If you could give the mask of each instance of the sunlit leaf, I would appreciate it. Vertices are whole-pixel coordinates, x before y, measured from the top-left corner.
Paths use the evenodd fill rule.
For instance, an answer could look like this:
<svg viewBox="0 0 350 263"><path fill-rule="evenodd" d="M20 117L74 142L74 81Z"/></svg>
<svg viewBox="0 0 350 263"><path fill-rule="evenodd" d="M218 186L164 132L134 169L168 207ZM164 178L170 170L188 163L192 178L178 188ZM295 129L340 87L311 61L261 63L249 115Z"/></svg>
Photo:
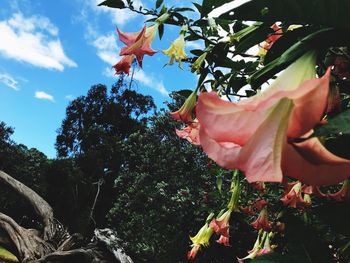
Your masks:
<svg viewBox="0 0 350 263"><path fill-rule="evenodd" d="M282 54L280 56L252 75L249 80L250 84L255 88L259 87L266 81L273 77L275 74L284 69L308 51L313 50L317 50L328 47L333 46L345 46L349 44L350 40L348 37L349 32L345 32L331 28L323 28L305 37L290 47Z"/></svg>
<svg viewBox="0 0 350 263"><path fill-rule="evenodd" d="M221 6L222 5L226 3L227 3L232 1L226 0L203 0L203 2L201 10L201 17L205 17L207 15L214 9Z"/></svg>
<svg viewBox="0 0 350 263"><path fill-rule="evenodd" d="M263 21L273 23L277 21L283 21L289 23L300 24L311 23L309 24L328 26L335 26L341 28L350 28L350 17L348 13L350 9L350 0L306 0L254 0L246 3L233 9L229 10L220 17L233 20L243 20Z"/></svg>
<svg viewBox="0 0 350 263"><path fill-rule="evenodd" d="M19 262L16 256L4 248L0 246L0 261L3 260L10 262Z"/></svg>

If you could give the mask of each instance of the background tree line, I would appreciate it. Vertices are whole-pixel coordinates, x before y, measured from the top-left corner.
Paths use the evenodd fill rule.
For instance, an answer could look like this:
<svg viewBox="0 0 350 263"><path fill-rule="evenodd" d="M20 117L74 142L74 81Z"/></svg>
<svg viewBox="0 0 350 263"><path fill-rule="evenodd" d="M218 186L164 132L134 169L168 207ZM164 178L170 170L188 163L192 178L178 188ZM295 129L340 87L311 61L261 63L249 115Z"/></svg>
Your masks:
<svg viewBox="0 0 350 263"><path fill-rule="evenodd" d="M184 262L189 243L188 235L193 233L202 223L196 219L206 215L216 198L207 195L215 189L214 181L209 179L211 175L207 168L208 160L200 150L175 135L175 129L178 124L169 117L168 111L176 109L183 103L184 97L178 94L173 94L173 102L168 104L168 108L157 111L152 97L140 94L128 88L122 76L110 90L104 85L100 84L92 86L85 96L78 97L67 106L66 115L59 129L56 142L57 158L49 159L38 150L15 142L10 138L14 130L3 122L0 123L0 168L36 191L53 207L56 218L72 232L80 232L88 239L94 229L107 227L115 229L135 262ZM10 192L0 190L1 211L11 216L24 226L38 226L34 211L24 203L18 202L18 198Z"/></svg>

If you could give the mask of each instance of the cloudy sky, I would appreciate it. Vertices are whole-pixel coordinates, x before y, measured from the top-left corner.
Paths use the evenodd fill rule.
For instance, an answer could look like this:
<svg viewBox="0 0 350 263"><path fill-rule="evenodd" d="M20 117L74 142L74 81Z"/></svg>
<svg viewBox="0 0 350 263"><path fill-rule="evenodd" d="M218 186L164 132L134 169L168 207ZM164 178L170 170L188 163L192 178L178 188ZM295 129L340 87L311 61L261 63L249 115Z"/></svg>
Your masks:
<svg viewBox="0 0 350 263"><path fill-rule="evenodd" d="M96 6L101 0L62 0L58 1L38 0L12 0L0 2L0 120L15 128L14 140L30 147L36 147L50 157L55 157L56 153L54 147L56 133L65 115L65 109L69 101L80 95L85 95L88 89L95 84L102 83L110 87L116 80L111 68L119 59L118 54L123 44L118 41L115 31L117 26L123 31L138 31L143 25L145 18L131 13L126 10L117 10ZM136 88L139 92L153 96L159 108L163 106L163 102L168 99L168 92L173 90L186 89L192 89L196 83L196 77L190 73L186 66L183 71L176 66L163 67L169 59L159 51L152 57L145 57L143 70L139 70L134 74L137 81ZM162 42L157 38L153 45L156 50L166 49L177 36L179 28L167 26ZM136 4L152 7L155 1L151 0L136 0ZM167 1L172 5L179 3L191 5L191 0Z"/></svg>

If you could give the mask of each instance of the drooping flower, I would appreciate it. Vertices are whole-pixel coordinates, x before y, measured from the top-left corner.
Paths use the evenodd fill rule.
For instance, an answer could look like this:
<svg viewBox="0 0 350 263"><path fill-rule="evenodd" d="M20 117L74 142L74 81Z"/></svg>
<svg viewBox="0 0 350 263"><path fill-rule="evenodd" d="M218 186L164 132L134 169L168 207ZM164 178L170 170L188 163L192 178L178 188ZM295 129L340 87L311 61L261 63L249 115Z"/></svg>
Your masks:
<svg viewBox="0 0 350 263"><path fill-rule="evenodd" d="M328 196L334 199L339 202L346 201L350 202L350 180L348 179L345 181L344 181L342 186L340 190L337 192L333 194L328 194Z"/></svg>
<svg viewBox="0 0 350 263"><path fill-rule="evenodd" d="M229 238L223 235L220 236L220 237L216 242L222 245L226 246L230 246L229 239Z"/></svg>
<svg viewBox="0 0 350 263"><path fill-rule="evenodd" d="M170 113L171 116L176 120L181 121L185 123L190 123L194 122L193 116L194 114L194 112L193 112L196 105L197 98L197 94L198 88L196 88L190 95L186 100L179 110Z"/></svg>
<svg viewBox="0 0 350 263"><path fill-rule="evenodd" d="M319 197L323 197L327 196L327 195L321 192L320 187L316 186L309 186L305 185L303 186L302 187L302 192L306 194L313 195Z"/></svg>
<svg viewBox="0 0 350 263"><path fill-rule="evenodd" d="M191 70L191 72L199 72L199 70L201 67L208 53L209 52L204 52L204 53L200 55L192 65Z"/></svg>
<svg viewBox="0 0 350 263"><path fill-rule="evenodd" d="M256 257L273 252L273 250L270 244L270 234L267 232L263 231L259 231L259 233L257 239L254 244L253 248L249 251L247 256L243 258L238 258L238 262L241 263L248 259L253 259Z"/></svg>
<svg viewBox="0 0 350 263"><path fill-rule="evenodd" d="M262 247L260 243L261 243L261 233L263 232L259 232L259 234L254 244L253 248L249 251L247 256L243 258L238 258L238 262L241 263L242 263L247 259L254 259L257 255L258 252Z"/></svg>
<svg viewBox="0 0 350 263"><path fill-rule="evenodd" d="M300 182L298 182L294 184L294 186L289 190L291 191L286 192L280 200L282 201L284 205L289 206L293 208L304 208L304 207L309 205L308 200L305 201L302 195L302 183Z"/></svg>
<svg viewBox="0 0 350 263"><path fill-rule="evenodd" d="M329 85L330 70L321 78L315 78L316 74L315 70L316 56L315 52L309 52L300 58L286 69L273 83L270 87L254 96L247 99L232 103L220 99L218 95L214 92L200 94L196 108L196 115L200 124L199 136L201 145L208 156L222 166L229 169L239 169L245 172L248 182L262 181L267 182L281 182L284 175L292 177L311 185L333 184L343 180L350 176L350 161L336 156L325 149L317 138L296 142L295 139L301 137L310 131L315 125L319 123L326 107Z"/></svg>
<svg viewBox="0 0 350 263"><path fill-rule="evenodd" d="M251 223L251 226L255 229L259 230L262 229L265 231L270 231L271 229L271 223L268 219L268 214L267 209L265 206L260 212L258 217L255 221Z"/></svg>
<svg viewBox="0 0 350 263"><path fill-rule="evenodd" d="M216 234L224 236L228 238L229 236L229 222L230 216L232 211L228 209L225 213L224 213L218 218L211 221L209 226L213 229Z"/></svg>
<svg viewBox="0 0 350 263"><path fill-rule="evenodd" d="M261 210L265 207L267 207L265 206L269 203L266 200L259 198L255 200L254 207L255 208L260 211Z"/></svg>
<svg viewBox="0 0 350 263"><path fill-rule="evenodd" d="M187 126L180 130L176 129L176 133L179 137L187 140L191 143L195 145L200 145L199 136L199 123L195 121L193 123L189 123L188 126Z"/></svg>
<svg viewBox="0 0 350 263"><path fill-rule="evenodd" d="M188 251L187 255L187 259L190 260L196 259L195 258L200 248L200 245L193 245L191 250L189 251Z"/></svg>
<svg viewBox="0 0 350 263"><path fill-rule="evenodd" d="M174 59L177 62L179 62L179 67L181 67L181 60L186 58L187 56L184 49L185 45L185 35L187 31L187 26L183 26L181 30L180 35L171 45L167 50L163 50L162 52L170 57L170 62L169 60L168 64L171 65L174 63Z"/></svg>
<svg viewBox="0 0 350 263"><path fill-rule="evenodd" d="M258 56L260 57L260 62L262 63L267 52L277 40L281 37L283 32L281 28L275 23L271 26L271 27L274 32L263 42L259 45L259 51L257 55Z"/></svg>
<svg viewBox="0 0 350 263"><path fill-rule="evenodd" d="M112 67L114 68L116 72L115 74L120 74L122 73L129 74L130 70L131 64L134 58L134 55L126 55L115 65Z"/></svg>
<svg viewBox="0 0 350 263"><path fill-rule="evenodd" d="M255 211L254 213L252 205L249 205L245 206L239 206L240 213L241 212L245 214L250 216L255 214Z"/></svg>
<svg viewBox="0 0 350 263"><path fill-rule="evenodd" d="M256 256L260 256L274 252L273 251L273 250L270 244L270 234L272 233L268 234L266 232L266 236L264 242L263 240L263 245L262 249L261 249L258 251Z"/></svg>
<svg viewBox="0 0 350 263"><path fill-rule="evenodd" d="M140 32L136 33L127 33L121 32L118 28L119 39L127 45L120 50L120 55L124 56L129 55L135 55L140 67L142 67L143 58L145 54L146 55L153 56L157 51L151 48L151 44L153 41L157 31L160 24L156 23L148 27L144 26Z"/></svg>
<svg viewBox="0 0 350 263"><path fill-rule="evenodd" d="M120 41L122 41L126 46L121 49L120 56L135 55L137 60L140 67L142 67L142 64L144 55L148 55L150 56L154 55L157 51L152 49L151 45L156 35L159 26L167 20L170 15L166 13L156 19L153 25L147 27L145 26L138 32L123 32L117 28L118 33Z"/></svg>
<svg viewBox="0 0 350 263"><path fill-rule="evenodd" d="M204 225L198 232L195 237L190 237L190 238L192 242L192 246L191 244L192 249L187 253L187 258L190 259L194 259L201 246L208 246L209 242L210 239L214 232L214 231L209 225L207 221ZM209 215L208 219L210 217Z"/></svg>

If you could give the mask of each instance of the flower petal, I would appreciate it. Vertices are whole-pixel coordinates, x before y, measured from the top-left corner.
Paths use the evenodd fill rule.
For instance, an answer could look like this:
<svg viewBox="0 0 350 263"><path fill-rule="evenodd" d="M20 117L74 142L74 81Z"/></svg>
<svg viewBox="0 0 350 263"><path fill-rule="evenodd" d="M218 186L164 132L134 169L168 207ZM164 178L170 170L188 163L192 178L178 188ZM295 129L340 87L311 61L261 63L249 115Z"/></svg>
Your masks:
<svg viewBox="0 0 350 263"><path fill-rule="evenodd" d="M283 155L282 166L285 176L289 176L297 179L306 184L314 186L336 184L350 177L350 160L344 159L333 154L326 149L317 138L313 138L300 143L288 144L285 145Z"/></svg>
<svg viewBox="0 0 350 263"><path fill-rule="evenodd" d="M281 182L283 177L281 168L282 150L286 140L286 133L288 125L288 120L293 108L291 100L285 98L280 101L272 110L269 115L242 149L239 155L238 168L244 171L248 182L264 181L265 182Z"/></svg>
<svg viewBox="0 0 350 263"><path fill-rule="evenodd" d="M120 28L117 28L117 30L119 37L120 41L124 43L125 45L129 46L131 45L144 34L146 30L146 26L144 26L141 31L137 32L123 32L118 29Z"/></svg>

